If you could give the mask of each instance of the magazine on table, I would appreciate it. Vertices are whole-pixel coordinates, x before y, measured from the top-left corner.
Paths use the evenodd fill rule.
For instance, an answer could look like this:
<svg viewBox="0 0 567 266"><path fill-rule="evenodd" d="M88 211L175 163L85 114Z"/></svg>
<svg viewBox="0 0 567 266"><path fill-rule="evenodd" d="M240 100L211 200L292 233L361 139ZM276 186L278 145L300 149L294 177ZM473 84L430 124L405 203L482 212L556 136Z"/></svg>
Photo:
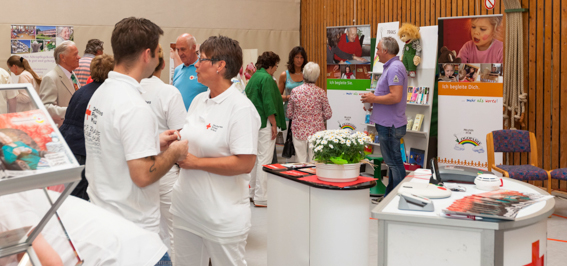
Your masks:
<svg viewBox="0 0 567 266"><path fill-rule="evenodd" d="M65 169L74 166L72 155L68 150L64 142L56 131L54 126L49 121L49 116L41 109L0 114L0 180L4 180L15 177L26 176L43 172Z"/></svg>
<svg viewBox="0 0 567 266"><path fill-rule="evenodd" d="M446 209L441 210L445 214L452 214L463 215L504 220L514 220L521 209L541 201L544 201L553 197L534 193L525 193L509 190L496 190L467 196L454 202Z"/></svg>

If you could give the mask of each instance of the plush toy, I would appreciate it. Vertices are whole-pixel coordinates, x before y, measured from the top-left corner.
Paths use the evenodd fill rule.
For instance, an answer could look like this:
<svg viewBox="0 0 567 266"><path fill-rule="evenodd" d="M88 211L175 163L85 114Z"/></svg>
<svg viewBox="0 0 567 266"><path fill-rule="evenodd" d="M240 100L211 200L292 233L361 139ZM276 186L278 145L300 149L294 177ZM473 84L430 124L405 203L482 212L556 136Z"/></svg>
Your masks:
<svg viewBox="0 0 567 266"><path fill-rule="evenodd" d="M438 59L438 63L461 63L461 59L457 57L456 51L451 51L445 46L443 46L440 51L440 55Z"/></svg>
<svg viewBox="0 0 567 266"><path fill-rule="evenodd" d="M412 24L404 23L398 32L398 37L399 35L401 41L405 43L403 50L402 61L410 77L415 78L416 76L416 70L421 61L421 54L422 48L420 38L419 28Z"/></svg>

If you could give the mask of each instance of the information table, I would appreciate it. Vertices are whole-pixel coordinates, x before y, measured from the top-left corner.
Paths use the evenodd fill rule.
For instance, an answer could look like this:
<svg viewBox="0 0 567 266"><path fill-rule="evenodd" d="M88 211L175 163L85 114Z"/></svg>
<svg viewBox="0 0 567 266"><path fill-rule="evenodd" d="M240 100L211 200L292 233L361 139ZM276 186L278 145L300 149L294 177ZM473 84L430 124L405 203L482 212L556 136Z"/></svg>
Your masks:
<svg viewBox="0 0 567 266"><path fill-rule="evenodd" d="M546 201L539 202L522 209L518 214L515 221L453 219L439 216L441 210L447 207L456 200L468 195L486 192L479 190L473 185L461 185L467 188L467 192L454 192L450 198L432 200L435 206L435 212L403 211L398 209L399 196L397 194L398 189L404 182L428 182L428 178L412 177L408 175L400 185L372 210L372 217L378 219L378 265L433 265L437 266L448 265L480 265L484 266L495 265L543 265L547 259L546 253L547 233L547 219L554 211L555 202L553 198ZM511 179L505 178L501 189L512 190L527 193L549 194L543 190L529 184Z"/></svg>
<svg viewBox="0 0 567 266"><path fill-rule="evenodd" d="M268 249L268 266L275 266L345 266L368 266L369 218L369 189L376 185L375 181L362 183L354 186L342 188L302 181L264 168L268 175Z"/></svg>

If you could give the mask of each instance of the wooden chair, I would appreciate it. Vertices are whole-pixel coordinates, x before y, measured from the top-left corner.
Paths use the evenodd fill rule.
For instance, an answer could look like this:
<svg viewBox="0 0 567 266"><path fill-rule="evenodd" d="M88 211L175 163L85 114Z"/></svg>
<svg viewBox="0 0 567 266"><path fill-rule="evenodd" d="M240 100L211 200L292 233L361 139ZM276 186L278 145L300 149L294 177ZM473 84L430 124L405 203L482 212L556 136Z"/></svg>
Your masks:
<svg viewBox="0 0 567 266"><path fill-rule="evenodd" d="M551 192L551 174L547 171L538 167L537 142L534 134L528 131L522 130L498 130L487 134L486 139L487 143L488 171L496 170L507 177L523 181L531 181L536 180L547 181L547 189L550 194ZM501 165L495 166L494 152L529 152L530 164L522 165Z"/></svg>

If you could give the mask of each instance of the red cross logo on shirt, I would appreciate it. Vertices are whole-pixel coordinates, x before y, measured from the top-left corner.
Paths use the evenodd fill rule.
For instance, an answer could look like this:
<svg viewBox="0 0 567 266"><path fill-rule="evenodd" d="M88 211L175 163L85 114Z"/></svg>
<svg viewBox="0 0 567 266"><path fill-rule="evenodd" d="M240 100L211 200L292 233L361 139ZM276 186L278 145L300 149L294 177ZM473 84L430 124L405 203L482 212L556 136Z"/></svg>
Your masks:
<svg viewBox="0 0 567 266"><path fill-rule="evenodd" d="M211 127L210 122L206 127L207 130Z"/></svg>
<svg viewBox="0 0 567 266"><path fill-rule="evenodd" d="M86 118L88 121L88 118L91 114L90 108L90 104L89 107L87 109L85 113L86 114Z"/></svg>
<svg viewBox="0 0 567 266"><path fill-rule="evenodd" d="M192 74L190 77L190 80L193 80L194 78L194 76Z"/></svg>
<svg viewBox="0 0 567 266"><path fill-rule="evenodd" d="M525 266L544 266L544 256L543 254L540 258L539 255L539 240L537 241L532 243L532 262L528 264L524 265Z"/></svg>

